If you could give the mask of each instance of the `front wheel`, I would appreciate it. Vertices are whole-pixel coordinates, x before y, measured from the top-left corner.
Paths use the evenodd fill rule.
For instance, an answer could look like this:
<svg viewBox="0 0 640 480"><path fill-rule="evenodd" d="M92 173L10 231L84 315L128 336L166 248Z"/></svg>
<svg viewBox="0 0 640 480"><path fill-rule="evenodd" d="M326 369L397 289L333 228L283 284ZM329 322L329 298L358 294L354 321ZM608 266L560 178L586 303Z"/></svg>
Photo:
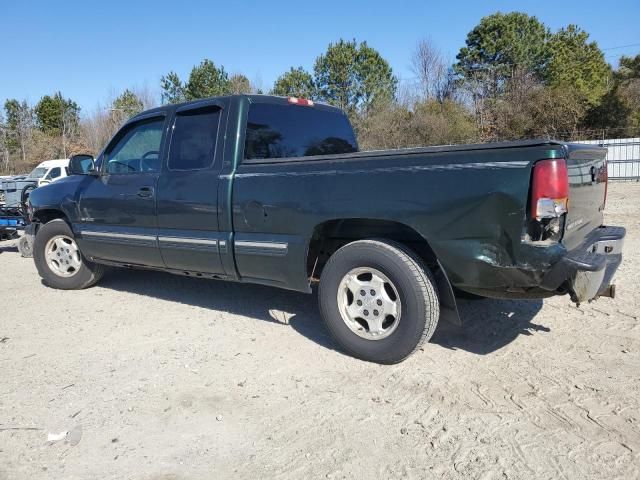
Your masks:
<svg viewBox="0 0 640 480"><path fill-rule="evenodd" d="M62 219L57 219L44 224L37 232L33 247L33 256L36 267L45 284L53 288L62 289L82 289L90 286L99 281L103 274L104 267L86 260L82 255L77 245L72 231L69 225Z"/></svg>
<svg viewBox="0 0 640 480"><path fill-rule="evenodd" d="M409 356L433 335L439 318L439 302L434 280L430 272L415 254L398 243L385 240L364 240L353 242L341 248L330 257L322 273L319 290L319 302L321 313L328 328L336 340L347 352L360 359L383 364L398 363Z"/></svg>

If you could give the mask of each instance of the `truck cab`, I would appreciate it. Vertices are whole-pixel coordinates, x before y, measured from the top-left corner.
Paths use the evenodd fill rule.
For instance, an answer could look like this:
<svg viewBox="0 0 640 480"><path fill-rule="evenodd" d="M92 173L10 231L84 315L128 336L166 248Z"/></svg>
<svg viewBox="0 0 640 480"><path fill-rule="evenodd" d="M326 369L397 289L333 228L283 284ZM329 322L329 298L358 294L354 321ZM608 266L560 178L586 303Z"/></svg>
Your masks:
<svg viewBox="0 0 640 480"><path fill-rule="evenodd" d="M69 163L69 159L56 159L52 160L46 160L37 165L29 174L26 178L25 181L35 182L38 187L55 181L67 177L69 173L68 169Z"/></svg>

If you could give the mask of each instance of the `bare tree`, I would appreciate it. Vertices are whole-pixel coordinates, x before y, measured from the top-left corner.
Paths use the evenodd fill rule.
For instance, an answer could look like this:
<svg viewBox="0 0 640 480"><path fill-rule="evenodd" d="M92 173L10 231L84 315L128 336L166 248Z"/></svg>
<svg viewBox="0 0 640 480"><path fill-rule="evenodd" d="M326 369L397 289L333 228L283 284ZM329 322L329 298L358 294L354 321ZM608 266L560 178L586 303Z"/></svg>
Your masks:
<svg viewBox="0 0 640 480"><path fill-rule="evenodd" d="M7 174L10 170L10 163L8 140L8 128L4 121L4 117L0 111L0 157L2 164L0 171Z"/></svg>
<svg viewBox="0 0 640 480"><path fill-rule="evenodd" d="M422 95L425 100L434 99L441 102L452 97L455 89L455 75L446 61L442 53L433 43L430 39L425 38L418 42L411 58L411 67L414 74L416 75Z"/></svg>
<svg viewBox="0 0 640 480"><path fill-rule="evenodd" d="M61 128L62 152L64 158L68 158L69 142L77 133L78 129L77 118L77 110L71 106L67 105L62 107L61 116Z"/></svg>
<svg viewBox="0 0 640 480"><path fill-rule="evenodd" d="M33 130L33 111L26 101L23 101L15 111L15 116L13 125L8 129L8 139L13 139L13 143L18 145L20 151L21 161L22 164L26 164Z"/></svg>
<svg viewBox="0 0 640 480"><path fill-rule="evenodd" d="M113 117L108 107L99 104L91 113L83 118L80 126L85 145L93 154L97 154L101 150L112 135L118 126L114 126Z"/></svg>
<svg viewBox="0 0 640 480"><path fill-rule="evenodd" d="M131 89L135 95L139 98L142 103L144 111L153 108L154 108L160 105L159 99L160 95L158 91L153 89L146 83L141 86L137 86Z"/></svg>

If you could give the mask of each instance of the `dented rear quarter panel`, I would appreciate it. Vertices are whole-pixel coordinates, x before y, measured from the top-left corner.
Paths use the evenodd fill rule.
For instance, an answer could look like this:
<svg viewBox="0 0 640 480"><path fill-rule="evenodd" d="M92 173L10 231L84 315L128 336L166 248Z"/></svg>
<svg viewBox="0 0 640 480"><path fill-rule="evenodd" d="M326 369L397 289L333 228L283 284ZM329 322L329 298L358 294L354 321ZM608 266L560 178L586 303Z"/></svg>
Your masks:
<svg viewBox="0 0 640 480"><path fill-rule="evenodd" d="M388 220L402 223L414 229L427 241L436 254L453 285L460 287L495 289L537 286L550 265L565 252L561 244L547 245L542 248L523 241L532 164L537 160L562 156L563 144L551 142L523 142L518 143L456 147L439 147L381 152L368 152L294 162L244 163L238 166L233 179L233 227L237 238L280 240L289 244L287 256L244 256L236 252L236 265L241 276L299 290L309 290L305 259L310 239L316 226L329 220L359 218Z"/></svg>

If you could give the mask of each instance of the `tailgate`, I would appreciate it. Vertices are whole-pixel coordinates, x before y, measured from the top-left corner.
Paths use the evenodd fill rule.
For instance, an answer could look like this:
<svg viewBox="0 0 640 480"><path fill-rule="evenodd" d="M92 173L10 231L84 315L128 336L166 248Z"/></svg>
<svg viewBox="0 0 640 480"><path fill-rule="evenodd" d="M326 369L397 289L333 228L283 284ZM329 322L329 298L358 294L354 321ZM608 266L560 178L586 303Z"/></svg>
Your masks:
<svg viewBox="0 0 640 480"><path fill-rule="evenodd" d="M569 181L569 197L568 212L566 218L563 243L567 249L571 250L580 245L591 231L603 224L603 214L607 184L606 148L592 145L566 144L566 158Z"/></svg>

